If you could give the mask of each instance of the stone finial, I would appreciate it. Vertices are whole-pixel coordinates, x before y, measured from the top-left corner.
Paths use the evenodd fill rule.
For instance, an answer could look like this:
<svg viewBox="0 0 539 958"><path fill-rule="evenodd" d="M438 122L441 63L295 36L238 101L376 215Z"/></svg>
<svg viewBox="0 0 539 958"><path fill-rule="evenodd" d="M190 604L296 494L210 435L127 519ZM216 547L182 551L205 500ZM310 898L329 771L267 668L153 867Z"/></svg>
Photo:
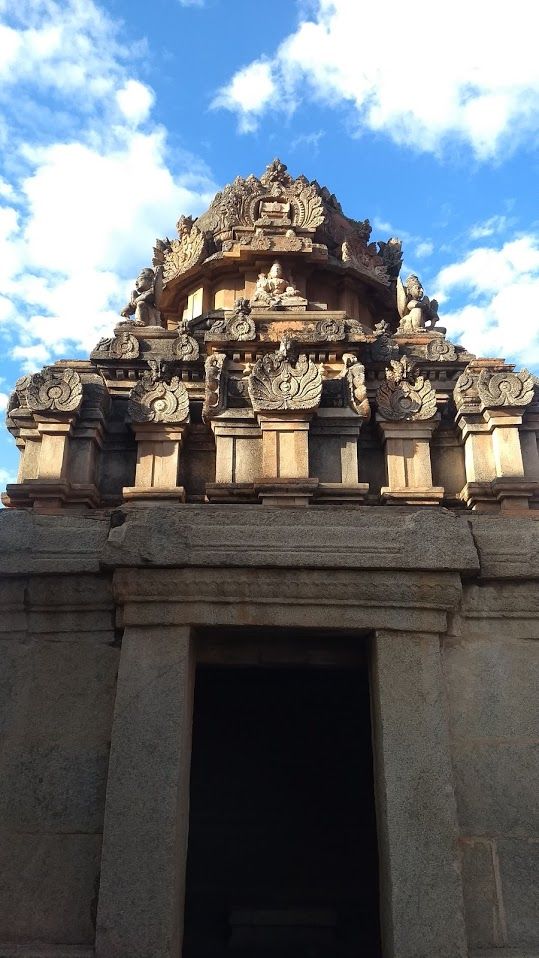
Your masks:
<svg viewBox="0 0 539 958"><path fill-rule="evenodd" d="M401 280L397 277L397 307L401 321L397 332L412 332L425 328L427 323L432 329L438 320L438 302L434 299L430 300L425 294L420 281L416 274L410 274L403 285Z"/></svg>
<svg viewBox="0 0 539 958"><path fill-rule="evenodd" d="M343 377L346 384L347 400L350 407L357 415L366 420L370 419L370 406L367 397L367 391L365 383L365 368L359 361L357 355L350 353L346 353L342 356L344 368Z"/></svg>
<svg viewBox="0 0 539 958"><path fill-rule="evenodd" d="M505 370L501 372L491 373L484 368L480 373L477 383L477 389L479 397L485 408L496 408L504 406L526 406L533 400L534 388L534 378L526 369L516 372Z"/></svg>
<svg viewBox="0 0 539 958"><path fill-rule="evenodd" d="M304 354L300 354L296 360L293 359L293 344L291 338L284 336L279 349L258 359L254 365L248 380L248 389L254 411L259 412L265 411L304 410L316 408L320 402L322 387L321 369Z"/></svg>
<svg viewBox="0 0 539 958"><path fill-rule="evenodd" d="M416 421L432 419L437 412L436 395L429 382L422 375L416 375L416 371L405 355L399 360L392 360L390 364L391 368L386 371L386 382L381 384L378 390L376 398L377 405L380 416L386 420L399 420Z"/></svg>
<svg viewBox="0 0 539 958"><path fill-rule="evenodd" d="M227 372L226 368L227 358L226 353L211 353L205 361L205 392L202 413L202 417L204 421L210 420L226 409L227 385Z"/></svg>
<svg viewBox="0 0 539 958"><path fill-rule="evenodd" d="M40 373L33 375L26 391L27 402L30 409L34 412L75 412L79 410L82 402L82 381L77 371L70 367L58 367L50 366L44 368Z"/></svg>
<svg viewBox="0 0 539 958"><path fill-rule="evenodd" d="M172 377L170 382L155 378L154 374L150 373L142 378L131 391L128 402L127 415L128 421L137 423L150 422L173 424L174 423L185 423L189 421L189 399L186 387L177 376Z"/></svg>

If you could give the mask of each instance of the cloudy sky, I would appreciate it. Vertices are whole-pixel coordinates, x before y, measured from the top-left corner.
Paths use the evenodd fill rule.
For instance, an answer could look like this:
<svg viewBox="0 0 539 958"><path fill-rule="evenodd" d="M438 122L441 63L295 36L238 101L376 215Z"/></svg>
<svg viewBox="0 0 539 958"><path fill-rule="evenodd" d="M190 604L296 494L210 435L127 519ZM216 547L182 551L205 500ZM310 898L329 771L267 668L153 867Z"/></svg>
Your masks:
<svg viewBox="0 0 539 958"><path fill-rule="evenodd" d="M239 174L259 173L278 155L295 175L302 173L335 191L348 216L372 220L374 240L398 234L404 241L405 271L418 272L429 295L437 295L451 338L483 356L499 356L539 373L539 33L539 4L534 0L434 3L430 0L273 0L269 4L249 0L0 0L0 247L0 404L4 404L17 376L60 358L85 356L101 335L111 331L138 269L150 263L153 239L172 234L180 213L200 214L216 191ZM12 438L0 431L0 486L14 474L17 456Z"/></svg>

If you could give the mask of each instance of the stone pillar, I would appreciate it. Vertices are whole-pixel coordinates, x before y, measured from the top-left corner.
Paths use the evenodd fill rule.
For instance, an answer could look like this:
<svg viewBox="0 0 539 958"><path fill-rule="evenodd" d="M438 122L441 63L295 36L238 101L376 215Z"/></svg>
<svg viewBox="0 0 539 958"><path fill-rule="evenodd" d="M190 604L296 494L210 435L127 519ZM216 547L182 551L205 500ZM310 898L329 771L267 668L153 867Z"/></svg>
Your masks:
<svg viewBox="0 0 539 958"><path fill-rule="evenodd" d="M185 502L185 489L177 485L181 444L189 422L189 400L186 388L177 375L169 381L159 379L154 372L144 375L131 392L128 407L128 417L137 441L137 460L134 486L123 488L123 497L130 501L142 500L146 503L153 500L169 499Z"/></svg>
<svg viewBox="0 0 539 958"><path fill-rule="evenodd" d="M454 397L457 408L457 423L462 433L465 445L466 484L460 495L473 511L492 512L498 511L509 512L528 510L530 500L538 489L537 478L525 472L520 433L525 408L533 401L534 380L526 370L516 373L501 360L476 360L471 362L455 384Z"/></svg>
<svg viewBox="0 0 539 958"><path fill-rule="evenodd" d="M253 482L260 476L262 469L262 444L260 428L250 409L232 407L210 421L216 444L216 463L215 482L206 484L206 494L210 502L232 501L256 501Z"/></svg>
<svg viewBox="0 0 539 958"><path fill-rule="evenodd" d="M96 931L96 958L180 958L182 941L189 806L189 786L194 677L194 653L189 627L127 627L122 644L112 736L106 800L101 874Z"/></svg>
<svg viewBox="0 0 539 958"><path fill-rule="evenodd" d="M259 414L258 419L262 434L262 475L255 485L263 505L307 505L318 485L318 480L309 478L309 451L308 444L310 420L313 414L313 410L291 410L287 413L275 414Z"/></svg>
<svg viewBox="0 0 539 958"><path fill-rule="evenodd" d="M134 486L123 488L123 496L128 501L153 499L157 500L170 499L185 502L185 489L178 485L179 462L181 445L187 429L186 425L178 424L174 426L163 423L138 423L134 430L137 443L137 460Z"/></svg>
<svg viewBox="0 0 539 958"><path fill-rule="evenodd" d="M433 505L438 504L444 495L444 487L433 487L430 449L431 439L439 420L435 418L427 421L402 421L390 422L378 419L384 440L388 485L380 490L383 500L387 503Z"/></svg>
<svg viewBox="0 0 539 958"><path fill-rule="evenodd" d="M358 439L364 420L353 409L324 407L319 409L311 427L311 435L316 443L310 457L314 464L312 471L321 480L316 496L325 502L338 503L363 502L369 489L369 483L359 483Z"/></svg>
<svg viewBox="0 0 539 958"><path fill-rule="evenodd" d="M439 635L377 630L374 640L372 674L373 729L375 758L375 782L381 867L382 937L384 958L463 958L467 955L462 886L459 861L457 816L450 753L447 708L442 670Z"/></svg>

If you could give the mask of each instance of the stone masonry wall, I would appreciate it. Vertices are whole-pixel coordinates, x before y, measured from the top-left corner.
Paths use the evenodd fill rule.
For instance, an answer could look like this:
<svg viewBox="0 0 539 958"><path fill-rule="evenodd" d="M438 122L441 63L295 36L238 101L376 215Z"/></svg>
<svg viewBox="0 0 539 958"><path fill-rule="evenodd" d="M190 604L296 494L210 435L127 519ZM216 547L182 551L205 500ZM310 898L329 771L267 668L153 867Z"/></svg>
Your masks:
<svg viewBox="0 0 539 958"><path fill-rule="evenodd" d="M402 587L403 605L415 601L408 576L413 572L426 609L440 605L434 584L447 581L448 571L460 567L461 594L439 633L448 704L452 763L459 827L466 928L470 953L528 958L539 954L539 843L537 746L538 742L539 526L528 519L458 516L443 510L278 510L257 508L256 513L186 506L171 512L157 507L81 516L42 516L14 509L0 515L0 731L0 956L72 958L93 955L107 771L122 631L121 592L129 571L162 570L161 599L167 596L169 571L193 567L189 594L180 597L200 615L211 565L225 583L239 577L256 590L281 564L290 574L278 576L285 609L294 578L316 581L316 590L332 590L332 570L353 570L360 592L393 566L394 589Z"/></svg>

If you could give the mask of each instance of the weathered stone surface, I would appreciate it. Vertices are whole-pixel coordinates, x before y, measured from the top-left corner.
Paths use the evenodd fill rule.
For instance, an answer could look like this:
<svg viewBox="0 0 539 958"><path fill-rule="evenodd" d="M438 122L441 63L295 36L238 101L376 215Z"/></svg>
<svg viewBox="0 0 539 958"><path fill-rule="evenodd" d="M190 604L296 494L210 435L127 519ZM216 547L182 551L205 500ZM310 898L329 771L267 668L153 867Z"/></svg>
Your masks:
<svg viewBox="0 0 539 958"><path fill-rule="evenodd" d="M539 578L539 522L532 518L507 517L479 516L470 516L470 526L480 558L482 578L501 578L534 579Z"/></svg>
<svg viewBox="0 0 539 958"><path fill-rule="evenodd" d="M247 511L235 506L228 507L187 505L180 510L138 508L125 513L125 522L112 528L102 556L105 566L158 565L162 566L211 565L241 566L338 567L384 569L462 570L473 573L478 567L477 553L466 522L448 512L424 510L401 512L373 507L362 509L333 508L294 510L292 514L263 507Z"/></svg>
<svg viewBox="0 0 539 958"><path fill-rule="evenodd" d="M462 889L457 842L457 822L452 776L446 706L438 636L432 635L406 636L400 632L376 632L373 662L373 734L379 762L375 774L382 880L381 890L383 939L389 954L404 958L455 958L467 955Z"/></svg>
<svg viewBox="0 0 539 958"><path fill-rule="evenodd" d="M478 740L452 739L452 752L460 826L465 835L497 835L510 834L521 836L539 833L539 809L536 799L539 789L539 764L537 760L538 745L533 742L521 742L511 739L486 738Z"/></svg>
<svg viewBox="0 0 539 958"><path fill-rule="evenodd" d="M523 839L512 837L501 838L497 842L506 915L508 943L511 947L518 949L526 949L526 953L538 954L537 905L539 898L539 839L536 831L534 837Z"/></svg>
<svg viewBox="0 0 539 958"><path fill-rule="evenodd" d="M469 639L464 622L462 638L444 638L443 649L444 673L448 691L452 735L456 738L479 742L486 739L531 741L536 736L539 725L539 660L537 643L524 639L509 639L505 633L504 623L489 622L490 635ZM494 587L487 587L489 591L495 592ZM501 589L502 603L505 589Z"/></svg>
<svg viewBox="0 0 539 958"><path fill-rule="evenodd" d="M187 845L192 712L194 677L194 660L189 630L160 628L153 631L135 628L126 630L120 664L108 785L96 946L96 958L151 958L175 958L180 955L184 874Z"/></svg>
<svg viewBox="0 0 539 958"><path fill-rule="evenodd" d="M42 943L92 944L95 932L92 918L97 893L101 836L80 834L10 834L2 832L0 842L0 941L34 941Z"/></svg>
<svg viewBox="0 0 539 958"><path fill-rule="evenodd" d="M461 839L461 848L466 926L469 947L478 948L501 946L506 942L505 914L501 894L501 884L499 872L499 865L495 843L491 839L477 838Z"/></svg>
<svg viewBox="0 0 539 958"><path fill-rule="evenodd" d="M55 572L97 572L99 568L99 554L103 547L108 533L110 520L101 514L89 516L70 515L45 516L21 510L1 510L0 515L0 572L8 575Z"/></svg>

